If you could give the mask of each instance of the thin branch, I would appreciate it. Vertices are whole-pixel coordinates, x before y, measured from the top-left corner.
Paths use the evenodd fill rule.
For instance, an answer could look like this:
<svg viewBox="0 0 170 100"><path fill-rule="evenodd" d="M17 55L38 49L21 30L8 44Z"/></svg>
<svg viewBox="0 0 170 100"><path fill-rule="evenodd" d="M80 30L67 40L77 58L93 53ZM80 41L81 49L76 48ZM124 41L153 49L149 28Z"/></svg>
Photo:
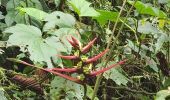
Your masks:
<svg viewBox="0 0 170 100"><path fill-rule="evenodd" d="M110 37L109 40L108 45L107 43L107 48L105 49L109 49L110 45L111 47L112 38L116 29L119 19L122 13L124 7L127 1L128 0L124 0L124 2L123 3L120 11L116 21L112 31L113 32ZM95 84L94 91L92 96L92 100L94 100L95 97L99 87L99 85L102 79L103 75L104 74L102 74L98 76ZM105 67L107 65L108 61L109 60L107 60L104 66ZM106 56L102 57L105 58L102 60L106 59ZM114 40L117 41L117 39ZM118 36L117 35L117 37L118 37ZM111 52L111 51L110 50L110 52ZM110 57L109 56L109 58L110 58Z"/></svg>
<svg viewBox="0 0 170 100"><path fill-rule="evenodd" d="M109 40L108 45L107 43L107 48L105 49L109 49L110 45L111 47L112 42L112 38L114 34L119 20L122 13L124 7L127 1L128 0L124 0L124 2L123 3L120 11L116 21L112 31L113 32L110 37ZM110 51L109 56L107 59L106 58L106 56L102 57L105 58L102 60L105 60L106 59L106 63L104 64L104 68L106 66L109 61L109 60L112 55L111 56L112 50L115 46L116 45L116 41L117 41L122 29L123 29L124 25L124 23L122 23L121 27L117 35L116 36L116 37ZM96 94L98 90L100 82L101 82L103 75L104 74L102 74L98 76L96 82L94 89L93 95L92 96L92 100L94 100ZM134 4L132 5L126 16L126 18L124 22L126 22L127 18L130 14L131 11L135 4L137 0L135 0Z"/></svg>
<svg viewBox="0 0 170 100"><path fill-rule="evenodd" d="M123 90L135 93L147 95L156 95L156 93L153 93L142 90L137 90L126 87L118 87L106 86L108 88L112 89Z"/></svg>

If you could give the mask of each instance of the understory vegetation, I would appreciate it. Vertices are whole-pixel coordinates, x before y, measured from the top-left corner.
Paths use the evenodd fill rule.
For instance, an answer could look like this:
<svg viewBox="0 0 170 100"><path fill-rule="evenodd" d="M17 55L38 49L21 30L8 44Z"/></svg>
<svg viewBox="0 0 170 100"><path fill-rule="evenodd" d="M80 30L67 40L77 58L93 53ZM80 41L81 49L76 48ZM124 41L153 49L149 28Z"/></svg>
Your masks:
<svg viewBox="0 0 170 100"><path fill-rule="evenodd" d="M0 99L3 100L170 100L170 17L170 0L0 0Z"/></svg>

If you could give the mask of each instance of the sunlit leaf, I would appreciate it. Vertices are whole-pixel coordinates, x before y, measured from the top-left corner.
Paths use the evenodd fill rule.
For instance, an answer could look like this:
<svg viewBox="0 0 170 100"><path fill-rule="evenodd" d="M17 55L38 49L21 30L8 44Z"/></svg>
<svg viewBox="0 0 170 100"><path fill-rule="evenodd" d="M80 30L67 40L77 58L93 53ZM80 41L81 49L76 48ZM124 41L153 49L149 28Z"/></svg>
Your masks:
<svg viewBox="0 0 170 100"><path fill-rule="evenodd" d="M97 20L101 26L105 25L108 21L116 21L117 17L119 13L118 12L114 12L102 10L96 10L101 14L98 16L92 17Z"/></svg>
<svg viewBox="0 0 170 100"><path fill-rule="evenodd" d="M49 14L41 10L34 8L17 8L21 11L24 12L33 17L39 20L42 20L43 22L44 18Z"/></svg>
<svg viewBox="0 0 170 100"><path fill-rule="evenodd" d="M90 16L90 17L94 16L98 16L100 14L92 7L90 7L91 3L86 1L87 0L70 0L68 1L73 10L80 16Z"/></svg>
<svg viewBox="0 0 170 100"><path fill-rule="evenodd" d="M161 10L160 10L157 8L150 6L152 5L145 4L140 1L137 1L134 6L139 13L141 14L145 14L159 17L160 18L166 18L167 17L166 13L165 13ZM132 5L133 5L134 1L130 1L130 0L127 2Z"/></svg>

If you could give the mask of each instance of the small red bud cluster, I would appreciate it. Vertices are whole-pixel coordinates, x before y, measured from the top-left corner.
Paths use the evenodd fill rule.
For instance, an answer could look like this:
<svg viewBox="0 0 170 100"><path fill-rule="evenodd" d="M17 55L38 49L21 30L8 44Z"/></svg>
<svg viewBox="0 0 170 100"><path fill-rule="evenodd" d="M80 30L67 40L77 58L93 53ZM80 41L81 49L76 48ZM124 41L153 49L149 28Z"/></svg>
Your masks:
<svg viewBox="0 0 170 100"><path fill-rule="evenodd" d="M41 68L20 60L12 59L9 58L8 60L9 60L24 64L29 66L38 68L45 71L53 74L64 78L69 80L80 84L84 84L85 81L86 83L86 79L90 77L96 76L105 72L106 71L110 70L112 68L117 67L115 66L123 64L127 61L125 60L123 60L115 64L111 65L108 67L104 68L100 70L95 70L97 69L93 68L93 63L97 61L99 59L109 51L109 49L107 49L95 56L90 58L86 57L85 54L89 52L95 42L97 38L95 38L86 45L87 46L82 47L82 45L77 39L72 36L71 35L71 40L69 39L67 39L70 44L76 49L80 52L73 55L67 55L69 56L62 55L58 55L60 58L68 60L74 60L78 61L77 65L71 68ZM68 74L64 74L66 73L70 73L70 74L74 73L78 73L79 75L76 77L69 76Z"/></svg>
<svg viewBox="0 0 170 100"><path fill-rule="evenodd" d="M114 67L121 64L124 64L126 60L121 61L115 64L111 65L110 66L97 71L96 70L91 67L93 67L93 63L99 59L109 51L109 49L107 49L95 56L90 58L86 57L85 54L88 53L97 39L98 38L95 38L86 45L87 46L82 47L82 45L75 37L71 36L71 39L68 39L67 37L68 42L76 49L79 51L79 54L73 55L66 55L68 56L62 55L58 55L60 58L68 60L79 60L77 64L77 65L72 68L53 68L47 71L52 71L50 72L59 76L67 79L77 83L82 84L84 81L85 83L86 78L96 76L100 74L105 72L105 71L109 70ZM80 75L81 76L73 77L67 75L64 75L58 72L76 73L79 73Z"/></svg>

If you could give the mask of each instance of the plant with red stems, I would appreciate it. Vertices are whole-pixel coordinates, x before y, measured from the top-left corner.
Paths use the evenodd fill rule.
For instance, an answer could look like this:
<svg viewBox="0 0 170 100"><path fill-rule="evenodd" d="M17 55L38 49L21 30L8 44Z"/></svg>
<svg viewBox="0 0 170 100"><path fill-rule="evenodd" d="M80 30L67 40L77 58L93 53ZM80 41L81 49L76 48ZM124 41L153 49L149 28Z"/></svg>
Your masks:
<svg viewBox="0 0 170 100"><path fill-rule="evenodd" d="M66 55L68 56L63 55L59 55L57 56L63 59L70 60L78 60L78 62L74 67L70 68L50 68L52 69L47 68L43 68L37 67L33 65L27 63L23 61L14 59L7 59L10 60L24 64L41 69L45 71L64 78L77 83L82 84L86 83L87 78L99 75L100 74L105 72L106 71L111 69L112 68L117 66L118 65L124 64L126 60L123 60L115 64L109 66L109 67L96 71L94 67L93 69L93 63L99 59L109 51L109 49L107 49L95 56L90 58L86 57L85 54L89 52L90 48L92 48L92 47L95 42L97 38L95 38L86 45L87 46L82 47L81 43L75 38L72 36L71 35L71 40L69 39L67 39L70 44L76 49L78 50L78 53L76 53L73 55ZM78 73L79 75L77 77L73 77L63 73L63 72L70 73L70 74L74 73Z"/></svg>

